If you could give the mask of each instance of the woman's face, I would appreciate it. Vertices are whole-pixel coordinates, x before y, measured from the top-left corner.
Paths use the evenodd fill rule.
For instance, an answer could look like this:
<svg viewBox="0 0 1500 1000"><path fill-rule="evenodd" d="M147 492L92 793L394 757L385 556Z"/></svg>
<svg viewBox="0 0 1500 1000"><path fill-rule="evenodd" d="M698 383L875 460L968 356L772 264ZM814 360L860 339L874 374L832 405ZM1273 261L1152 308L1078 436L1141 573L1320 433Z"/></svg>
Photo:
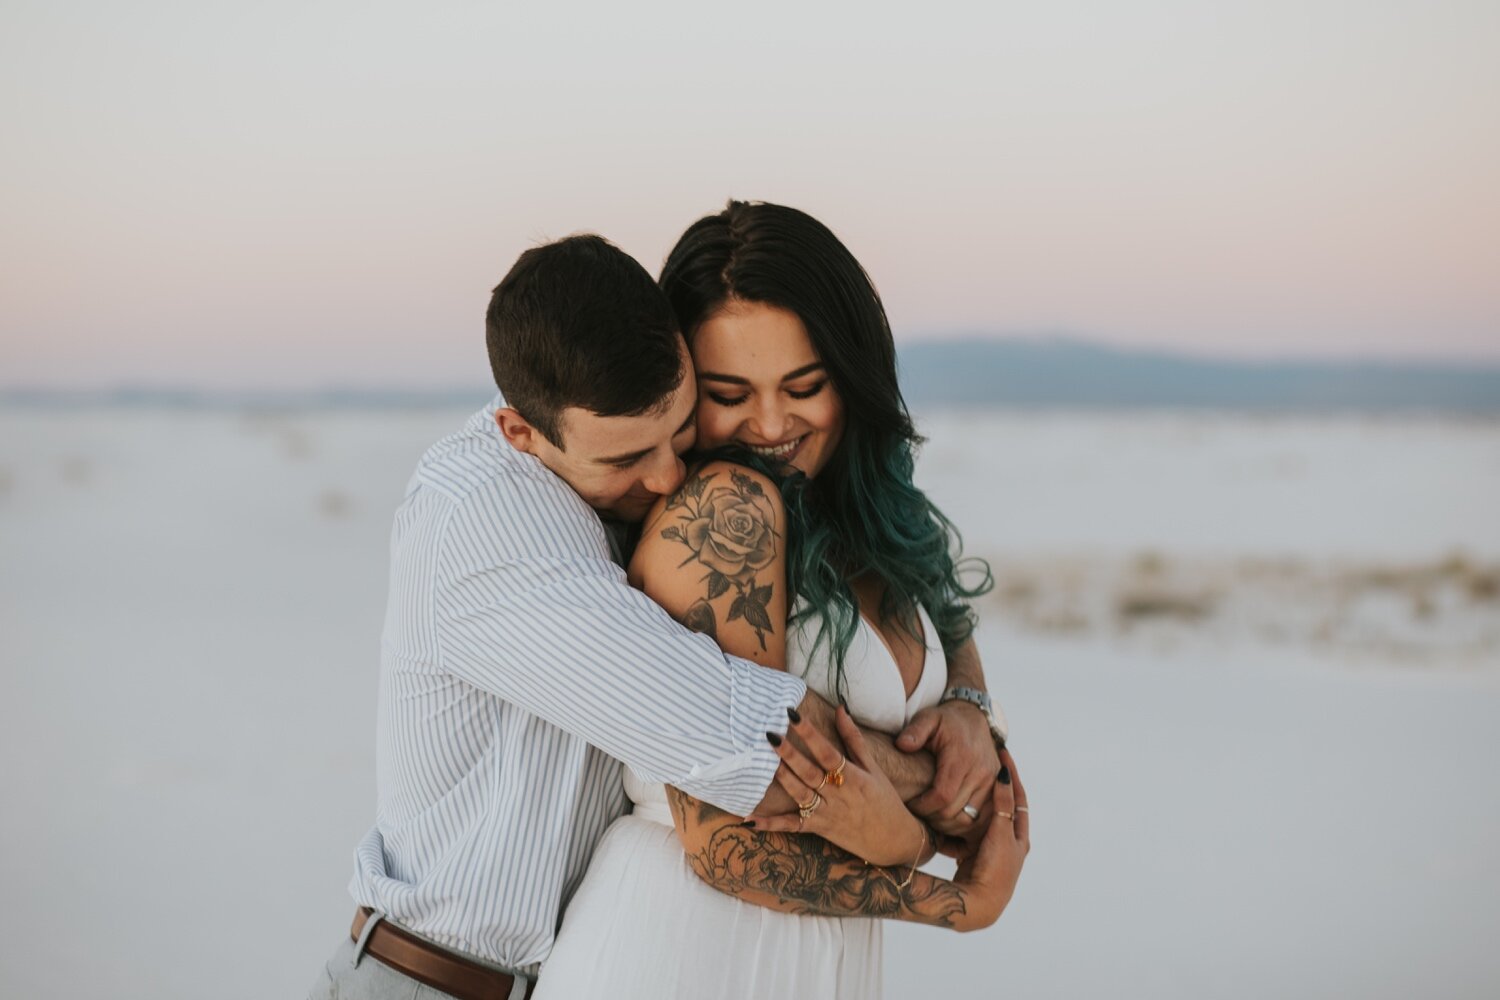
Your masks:
<svg viewBox="0 0 1500 1000"><path fill-rule="evenodd" d="M698 383L698 447L706 449L733 442L798 469L812 479L823 469L838 443L844 426L844 406L812 345L804 324L794 312L761 303L731 300L699 326L690 344Z"/></svg>

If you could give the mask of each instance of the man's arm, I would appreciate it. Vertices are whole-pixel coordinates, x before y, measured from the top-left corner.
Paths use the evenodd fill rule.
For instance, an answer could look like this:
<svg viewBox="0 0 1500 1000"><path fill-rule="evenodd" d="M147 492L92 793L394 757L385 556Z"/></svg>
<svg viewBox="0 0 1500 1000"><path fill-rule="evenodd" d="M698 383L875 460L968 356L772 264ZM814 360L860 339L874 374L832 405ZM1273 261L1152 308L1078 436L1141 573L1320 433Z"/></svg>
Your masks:
<svg viewBox="0 0 1500 1000"><path fill-rule="evenodd" d="M965 687L982 691L987 691L983 668L976 644L971 636L947 661L948 687Z"/></svg>
<svg viewBox="0 0 1500 1000"><path fill-rule="evenodd" d="M434 495L426 509L402 511L392 545L392 600L430 609L432 634L385 635L386 654L421 659L560 728L632 766L645 779L677 784L727 810L750 812L763 797L779 762L763 734L786 729L786 709L801 702L807 689L799 679L727 656L707 637L686 630L644 594L629 586L619 568L610 562L599 521L561 481L513 475L453 501Z"/></svg>

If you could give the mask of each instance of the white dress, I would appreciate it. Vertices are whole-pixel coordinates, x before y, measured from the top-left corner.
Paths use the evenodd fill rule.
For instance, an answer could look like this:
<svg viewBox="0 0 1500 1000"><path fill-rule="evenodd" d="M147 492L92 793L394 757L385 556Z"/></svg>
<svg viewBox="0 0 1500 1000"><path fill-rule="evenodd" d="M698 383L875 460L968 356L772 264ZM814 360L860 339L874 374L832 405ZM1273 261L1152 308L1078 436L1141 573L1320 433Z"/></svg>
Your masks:
<svg viewBox="0 0 1500 1000"><path fill-rule="evenodd" d="M536 998L569 998L758 997L865 1000L882 994L881 920L788 914L740 901L705 884L692 872L674 828L664 786L641 781L627 767L624 782L634 810L607 829L581 885L566 908L555 946L539 977ZM894 735L921 709L938 703L947 675L932 622L924 610L919 613L927 649L920 678L909 700L895 660L880 634L862 617L844 664L850 714L867 727ZM793 628L788 635L787 666L827 699L834 700L831 657L808 662L813 631Z"/></svg>

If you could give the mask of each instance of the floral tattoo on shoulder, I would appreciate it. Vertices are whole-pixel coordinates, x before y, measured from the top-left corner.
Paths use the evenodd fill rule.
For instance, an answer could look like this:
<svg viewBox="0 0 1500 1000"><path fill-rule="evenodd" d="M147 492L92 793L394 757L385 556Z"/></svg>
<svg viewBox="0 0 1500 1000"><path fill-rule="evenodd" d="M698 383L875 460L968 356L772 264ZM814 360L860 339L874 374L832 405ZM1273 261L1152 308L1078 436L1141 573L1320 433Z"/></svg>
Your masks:
<svg viewBox="0 0 1500 1000"><path fill-rule="evenodd" d="M689 607L682 620L687 627L717 639L718 618L711 603L733 590L735 594L724 619L726 623L742 618L753 628L764 651L766 634L775 632L766 607L774 591L773 583L759 584L755 574L773 562L776 552L775 510L760 483L738 471L730 471L730 485L713 484L720 474L694 474L668 502L667 511L686 508L679 523L661 530L661 538L683 543L691 552L680 566L696 561L704 567L705 595Z"/></svg>

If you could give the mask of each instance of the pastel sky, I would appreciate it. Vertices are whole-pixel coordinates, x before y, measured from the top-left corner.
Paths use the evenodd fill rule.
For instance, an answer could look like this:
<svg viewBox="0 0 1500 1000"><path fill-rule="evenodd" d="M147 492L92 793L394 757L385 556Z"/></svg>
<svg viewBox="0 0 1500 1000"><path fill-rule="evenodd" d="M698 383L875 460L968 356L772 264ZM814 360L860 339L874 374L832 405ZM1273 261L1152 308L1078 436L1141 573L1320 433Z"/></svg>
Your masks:
<svg viewBox="0 0 1500 1000"><path fill-rule="evenodd" d="M1298 2L794 3L318 3L5 2L0 21L0 384L269 386L473 384L487 379L481 319L489 290L527 245L582 229L604 233L655 271L680 230L733 195L795 204L828 222L876 277L900 341L955 332L1070 332L1114 343L1250 356L1366 355L1500 360L1500 3L1479 2Z"/></svg>

